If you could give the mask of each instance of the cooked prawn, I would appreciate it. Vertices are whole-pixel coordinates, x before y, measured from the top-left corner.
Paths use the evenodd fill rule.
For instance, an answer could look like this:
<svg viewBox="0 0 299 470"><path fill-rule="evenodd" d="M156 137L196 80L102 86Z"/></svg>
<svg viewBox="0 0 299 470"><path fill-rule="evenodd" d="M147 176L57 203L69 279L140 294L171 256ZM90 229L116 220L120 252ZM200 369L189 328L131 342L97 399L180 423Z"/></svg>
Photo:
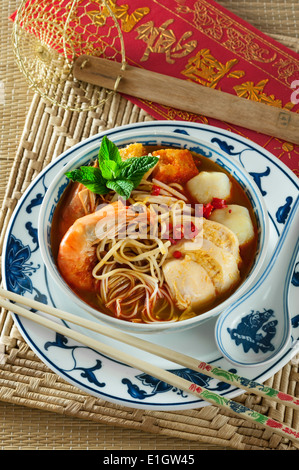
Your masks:
<svg viewBox="0 0 299 470"><path fill-rule="evenodd" d="M97 196L83 185L84 184L78 183L73 183L64 201L63 209L60 214L60 218L58 222L58 229L61 238L73 223L79 218L91 213L95 211L97 200Z"/></svg>
<svg viewBox="0 0 299 470"><path fill-rule="evenodd" d="M65 280L69 285L77 290L83 290L93 292L96 290L97 281L92 274L93 269L98 261L96 251L96 247L100 240L102 235L107 236L108 230L111 238L116 236L115 230L121 230L121 222L127 223L136 218L136 213L129 208L131 207L124 205L120 200L100 208L93 213L84 216L76 220L66 233L62 239L58 251L57 262L60 272ZM115 224L119 224L117 228Z"/></svg>

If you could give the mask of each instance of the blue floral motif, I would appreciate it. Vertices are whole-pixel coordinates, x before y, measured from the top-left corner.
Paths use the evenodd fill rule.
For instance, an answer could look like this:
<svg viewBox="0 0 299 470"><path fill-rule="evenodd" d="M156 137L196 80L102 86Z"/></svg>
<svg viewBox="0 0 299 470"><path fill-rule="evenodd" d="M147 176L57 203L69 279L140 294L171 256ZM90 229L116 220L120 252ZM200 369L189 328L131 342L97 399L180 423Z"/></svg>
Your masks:
<svg viewBox="0 0 299 470"><path fill-rule="evenodd" d="M68 340L64 335L57 333L56 334L56 338L54 342L46 342L44 346L45 350L47 350L51 347L56 347L64 349L73 349L73 346L68 346Z"/></svg>
<svg viewBox="0 0 299 470"><path fill-rule="evenodd" d="M291 282L295 287L299 287L299 260L295 265L292 277Z"/></svg>
<svg viewBox="0 0 299 470"><path fill-rule="evenodd" d="M254 181L260 190L261 193L264 197L267 193L266 191L262 189L261 178L264 177L268 176L270 173L270 169L268 166L264 172L251 172L249 173L252 177Z"/></svg>
<svg viewBox="0 0 299 470"><path fill-rule="evenodd" d="M137 385L133 384L128 378L121 379L123 384L127 385L128 389L128 392L130 396L136 399L142 400L149 397L153 396L158 392L153 392L149 394L145 391L140 389Z"/></svg>
<svg viewBox="0 0 299 470"><path fill-rule="evenodd" d="M185 135L190 135L186 130L180 129L176 129L172 132Z"/></svg>
<svg viewBox="0 0 299 470"><path fill-rule="evenodd" d="M225 141L215 137L211 139L211 143L217 143L221 149L223 151L229 155L232 156L239 156L239 159L242 164L241 158L242 154L242 153L249 149L245 149L241 151L237 152L234 152L234 146L229 144ZM264 172L249 172L249 173L260 190L262 195L264 196L268 193L266 191L262 189L261 180L261 178L268 176L269 176L271 170L268 166Z"/></svg>
<svg viewBox="0 0 299 470"><path fill-rule="evenodd" d="M228 328L227 330L233 340L235 341L236 345L242 344L245 354L251 349L257 353L260 351L265 352L274 350L274 346L271 344L271 340L275 337L276 333L277 320L268 320L275 315L272 309L266 310L265 308L263 312L255 311L252 310L251 313L242 318L242 319L236 328L232 329ZM260 331L261 329L265 334L264 336Z"/></svg>
<svg viewBox="0 0 299 470"><path fill-rule="evenodd" d="M96 359L94 367L83 367L78 365L74 355L75 351L82 348L82 346L68 345L68 338L62 334L56 333L55 341L49 341L45 343L44 347L46 351L51 347L56 347L71 350L74 364L72 371L81 371L81 377L85 378L91 383L101 388L106 386L106 384L102 382L99 382L94 372L102 368L102 361Z"/></svg>
<svg viewBox="0 0 299 470"><path fill-rule="evenodd" d="M139 386L135 384L128 378L123 378L121 382L125 385L127 385L127 390L129 395L134 398L140 400L155 396L156 394L165 393L171 391L184 398L189 397L185 392L169 384L146 373L142 373L135 377L141 382L144 387L150 387L150 391L143 390ZM82 371L81 376L89 381L99 387L103 387L107 384L99 382L94 372L102 368L102 362L96 358L95 365L92 367L83 367L78 365L75 356L75 351L83 347L80 345L70 345L67 337L56 332L55 340L46 342L44 346L45 350L47 350L52 347L55 347L71 351L74 364L71 371ZM196 384L209 389L212 390L222 391L227 389L231 386L223 382L216 382L216 387L212 388L210 385L211 378L199 372L187 368L170 371L174 374ZM235 372L234 368L231 372Z"/></svg>
<svg viewBox="0 0 299 470"><path fill-rule="evenodd" d="M27 230L32 239L33 243L35 243L35 249L30 252L33 253L38 250L39 246L38 237L38 232L36 228L34 227L33 227L31 222L27 222L25 225L25 227Z"/></svg>
<svg viewBox="0 0 299 470"><path fill-rule="evenodd" d="M299 262L297 262L294 268L293 274L292 276L291 283L296 287L298 287L299 285Z"/></svg>
<svg viewBox="0 0 299 470"><path fill-rule="evenodd" d="M294 328L298 328L299 326L299 315L295 315L297 316L293 317L291 321L293 329Z"/></svg>
<svg viewBox="0 0 299 470"><path fill-rule="evenodd" d="M22 242L13 235L11 235L9 239L7 247L6 268L6 272L7 286L8 290L12 291L18 294L22 295L26 292L33 293L33 285L30 276L40 268L40 265L34 266L32 262L28 262L31 255L31 251L28 245L24 246Z"/></svg>
<svg viewBox="0 0 299 470"><path fill-rule="evenodd" d="M41 181L44 192L45 193L37 193L35 197L31 199L30 203L26 206L26 211L29 215L30 214L32 213L32 209L41 205L45 194L47 190L47 188L45 184L45 177L44 175Z"/></svg>
<svg viewBox="0 0 299 470"><path fill-rule="evenodd" d="M135 377L142 382L143 387L150 387L151 391L147 392L131 382L127 377L122 380L123 384L127 385L129 394L134 398L142 400L153 396L160 393L171 391L184 398L188 396L181 390L167 383L148 374L143 373ZM189 381L205 388L212 390L222 391L227 389L231 386L223 382L218 382L216 388L209 387L209 384L212 379L205 375L187 368L182 369L171 370L172 373Z"/></svg>
<svg viewBox="0 0 299 470"><path fill-rule="evenodd" d="M34 297L34 300L41 303L47 304L48 302L47 297L46 295L41 293L36 287L33 287L33 289L36 293ZM35 309L31 309L31 311L36 311Z"/></svg>
<svg viewBox="0 0 299 470"><path fill-rule="evenodd" d="M289 196L289 197L286 198L286 201L284 205L278 208L277 212L276 213L276 218L278 222L284 224L290 211L291 205L293 201L293 198Z"/></svg>
<svg viewBox="0 0 299 470"><path fill-rule="evenodd" d="M127 385L128 389L128 393L134 398L143 399L151 397L157 395L155 394L163 393L167 392L171 390L179 395L183 397L187 396L183 391L167 383L148 374L141 374L135 377L140 380L143 386L152 388L150 392L145 392L147 391L141 389L136 385L131 382L128 378L123 378L122 383ZM176 375L178 371L173 370L172 373Z"/></svg>
<svg viewBox="0 0 299 470"><path fill-rule="evenodd" d="M221 149L229 155L234 156L238 155L242 152L233 152L234 148L234 146L230 145L226 142L225 141L215 137L211 139L211 143L217 143Z"/></svg>
<svg viewBox="0 0 299 470"><path fill-rule="evenodd" d="M69 181L67 181L63 183L59 188L57 192L57 195L55 199L54 200L55 203L57 204L61 198L61 197L64 192L66 188L69 184Z"/></svg>
<svg viewBox="0 0 299 470"><path fill-rule="evenodd" d="M190 149L189 150L198 154L205 156L207 158L211 158L213 155L211 151L208 152L204 150L201 146L196 146L194 147L190 147Z"/></svg>
<svg viewBox="0 0 299 470"><path fill-rule="evenodd" d="M94 384L101 388L106 386L106 384L98 381L94 373L96 371L102 368L102 363L100 360L96 360L96 363L94 367L86 368L81 367L83 368L77 367L73 369L78 371L81 370L82 370L81 376L82 378L86 378L89 382Z"/></svg>
<svg viewBox="0 0 299 470"><path fill-rule="evenodd" d="M201 146L194 146L196 147L191 147L190 150L198 154L200 154L207 157L207 158L211 158L213 154L212 154L211 150L208 154ZM176 129L172 132L179 134L186 135L190 135L186 130L182 129Z"/></svg>
<svg viewBox="0 0 299 470"><path fill-rule="evenodd" d="M26 208L26 212L29 214L32 213L32 209L37 206L41 205L43 200L44 195L40 193L38 193L35 198L32 199Z"/></svg>

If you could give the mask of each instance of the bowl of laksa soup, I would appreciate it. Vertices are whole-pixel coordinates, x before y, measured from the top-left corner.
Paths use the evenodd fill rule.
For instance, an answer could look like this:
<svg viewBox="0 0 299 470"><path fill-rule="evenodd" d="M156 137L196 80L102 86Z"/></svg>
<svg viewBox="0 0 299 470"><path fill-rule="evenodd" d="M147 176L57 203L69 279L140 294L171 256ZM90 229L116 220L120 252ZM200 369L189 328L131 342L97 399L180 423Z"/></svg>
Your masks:
<svg viewBox="0 0 299 470"><path fill-rule="evenodd" d="M83 148L76 145L70 153L70 159L47 190L40 213L39 226L39 241L46 268L63 294L69 296L70 306L74 302L101 321L134 333L177 331L193 327L220 313L245 293L262 269L266 254L269 229L267 212L261 195L251 176L234 160L210 146L208 152L204 143L194 137L172 132L135 131L133 126L116 136L103 133Z"/></svg>

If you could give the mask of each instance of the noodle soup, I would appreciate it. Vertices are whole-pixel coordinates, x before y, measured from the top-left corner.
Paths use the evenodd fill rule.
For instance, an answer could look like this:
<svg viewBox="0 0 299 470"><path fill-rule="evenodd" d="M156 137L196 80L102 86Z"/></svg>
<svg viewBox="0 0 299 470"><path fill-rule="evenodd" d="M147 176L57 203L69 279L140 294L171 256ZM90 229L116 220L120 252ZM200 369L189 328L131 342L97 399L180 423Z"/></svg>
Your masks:
<svg viewBox="0 0 299 470"><path fill-rule="evenodd" d="M221 166L201 155L185 149L146 146L136 143L119 150L125 171L121 174L132 175L130 163L138 164L137 159L148 155L157 159L157 163L144 172L133 188L131 180L117 179L109 183L110 189L101 194L97 194L81 182L70 182L55 210L51 232L52 251L61 275L76 295L93 308L110 316L133 323L176 322L200 315L223 302L242 284L250 271L255 259L258 240L256 219L248 197L239 183ZM116 190L121 186L132 188L127 198L119 194ZM113 174L116 165L111 164L105 175ZM96 160L91 166L96 168L100 165Z"/></svg>

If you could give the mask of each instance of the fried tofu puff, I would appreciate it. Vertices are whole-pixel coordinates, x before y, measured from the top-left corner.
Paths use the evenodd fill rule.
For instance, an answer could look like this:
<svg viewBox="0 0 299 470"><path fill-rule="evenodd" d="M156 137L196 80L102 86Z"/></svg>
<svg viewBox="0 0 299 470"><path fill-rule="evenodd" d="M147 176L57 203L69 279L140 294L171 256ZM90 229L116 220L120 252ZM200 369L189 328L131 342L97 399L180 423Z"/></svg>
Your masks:
<svg viewBox="0 0 299 470"><path fill-rule="evenodd" d="M184 184L199 173L190 151L186 149L178 149L171 148L167 149L163 149L155 151L151 154L154 156L159 156L159 161L153 171L153 177L166 184L177 183Z"/></svg>
<svg viewBox="0 0 299 470"><path fill-rule="evenodd" d="M139 143L133 143L119 150L122 160L125 161L130 158L137 158L141 157L146 156L148 152L147 151L143 144ZM144 175L144 179L146 179L149 177L153 170L153 168L152 168Z"/></svg>
<svg viewBox="0 0 299 470"><path fill-rule="evenodd" d="M132 143L134 144L130 144L126 147L122 148L119 150L122 160L126 160L129 158L135 157L139 157L147 155L147 152L144 146L140 143Z"/></svg>

